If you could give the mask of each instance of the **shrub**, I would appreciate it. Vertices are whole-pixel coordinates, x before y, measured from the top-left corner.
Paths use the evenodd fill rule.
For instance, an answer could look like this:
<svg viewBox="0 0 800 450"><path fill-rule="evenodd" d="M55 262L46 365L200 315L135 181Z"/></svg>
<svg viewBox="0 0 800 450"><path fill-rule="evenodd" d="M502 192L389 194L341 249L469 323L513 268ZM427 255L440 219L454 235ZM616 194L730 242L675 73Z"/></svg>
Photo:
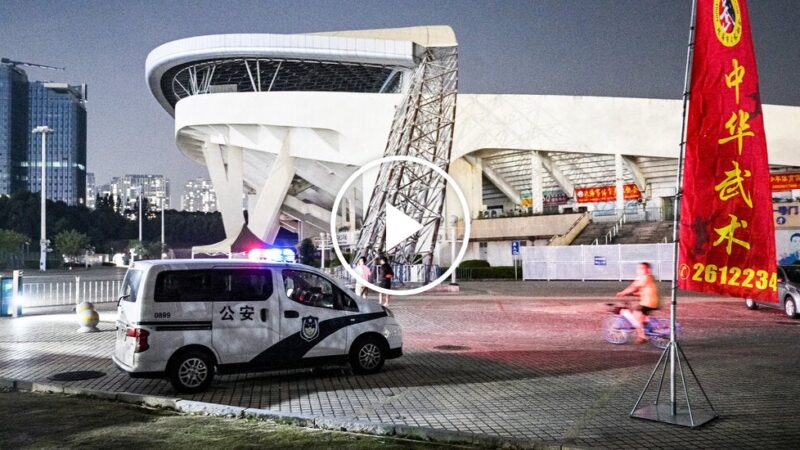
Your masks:
<svg viewBox="0 0 800 450"><path fill-rule="evenodd" d="M514 279L515 275L514 266L498 266L496 267L480 267L472 268L466 273L461 275L467 279ZM521 271L518 267L517 272L517 276L521 278Z"/></svg>
<svg viewBox="0 0 800 450"><path fill-rule="evenodd" d="M459 266L461 268L486 268L491 267L487 261L483 260L466 260L461 262Z"/></svg>

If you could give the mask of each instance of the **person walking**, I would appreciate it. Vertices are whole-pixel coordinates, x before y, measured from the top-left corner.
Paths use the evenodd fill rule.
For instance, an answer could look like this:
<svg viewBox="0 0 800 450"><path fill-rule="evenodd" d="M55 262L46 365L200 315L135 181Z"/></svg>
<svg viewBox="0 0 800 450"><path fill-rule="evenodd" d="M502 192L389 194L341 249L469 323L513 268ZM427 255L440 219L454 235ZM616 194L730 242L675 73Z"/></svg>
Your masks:
<svg viewBox="0 0 800 450"><path fill-rule="evenodd" d="M378 274L378 283L381 288L387 289L391 289L391 285L394 274L390 264L387 261L386 257L382 256L377 259L378 264L377 266L378 270L376 270ZM379 304L385 306L389 306L390 294L379 293Z"/></svg>
<svg viewBox="0 0 800 450"><path fill-rule="evenodd" d="M365 257L360 257L357 262L356 271L362 278L356 280L356 285L355 289L356 295L366 299L368 296L368 287L360 280L370 281L372 273L368 265Z"/></svg>

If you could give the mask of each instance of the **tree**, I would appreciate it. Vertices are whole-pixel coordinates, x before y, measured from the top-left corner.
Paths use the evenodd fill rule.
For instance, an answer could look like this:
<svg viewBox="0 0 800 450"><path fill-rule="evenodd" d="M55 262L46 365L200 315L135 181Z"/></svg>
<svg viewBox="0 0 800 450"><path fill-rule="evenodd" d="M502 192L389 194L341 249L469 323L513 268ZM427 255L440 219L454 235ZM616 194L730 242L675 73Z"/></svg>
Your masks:
<svg viewBox="0 0 800 450"><path fill-rule="evenodd" d="M13 230L0 229L0 262L4 263L12 259L12 266L18 265L13 261L20 256L19 261L21 261L22 245L30 240L26 236Z"/></svg>
<svg viewBox="0 0 800 450"><path fill-rule="evenodd" d="M89 245L89 236L72 229L73 230L63 231L57 234L54 238L54 242L56 247L66 259L76 260L78 256L83 254Z"/></svg>
<svg viewBox="0 0 800 450"><path fill-rule="evenodd" d="M138 236L138 221L125 216L118 210L122 207L115 195L98 196L97 208L90 210L81 204L72 206L60 201L47 201L47 237L54 236L63 231L73 230L86 234L97 251L103 253L126 248L129 240L134 239ZM223 222L220 212L209 213L168 210L165 215L166 243L173 248L183 248L222 241L225 237ZM15 231L25 236L37 236L36 240L31 242L31 251L38 251L38 240L40 225L40 206L39 193L32 193L25 191L18 191L10 196L0 195L0 228ZM158 213L144 216L143 231L145 238L153 239L161 234L160 217Z"/></svg>
<svg viewBox="0 0 800 450"><path fill-rule="evenodd" d="M147 247L145 246L143 242L136 240L130 240L128 246L130 251L131 249L135 256L133 257L139 257L139 259L143 259L149 255Z"/></svg>
<svg viewBox="0 0 800 450"><path fill-rule="evenodd" d="M143 243L145 250L146 255L156 259L160 258L162 254L167 248L162 248L161 242L156 241L147 241Z"/></svg>
<svg viewBox="0 0 800 450"><path fill-rule="evenodd" d="M301 241L300 245L298 250L300 255L300 259L302 264L311 265L314 260L316 249L313 242L310 238L306 238Z"/></svg>

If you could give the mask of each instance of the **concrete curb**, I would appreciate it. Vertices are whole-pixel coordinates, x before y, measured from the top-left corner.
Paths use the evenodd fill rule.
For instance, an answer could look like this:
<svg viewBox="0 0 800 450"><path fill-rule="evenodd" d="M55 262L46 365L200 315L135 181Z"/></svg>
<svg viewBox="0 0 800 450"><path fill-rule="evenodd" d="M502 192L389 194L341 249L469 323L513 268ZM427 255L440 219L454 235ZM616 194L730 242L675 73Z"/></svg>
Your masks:
<svg viewBox="0 0 800 450"><path fill-rule="evenodd" d="M543 443L520 439L440 429L337 418L288 413L264 409L247 408L167 397L145 395L126 392L114 392L88 389L76 387L0 378L0 391L23 391L75 395L136 405L173 410L182 413L241 419L269 420L281 424L326 430L339 431L379 436L390 436L412 440L434 442L449 444L468 444L482 447L520 449L566 449L566 446Z"/></svg>

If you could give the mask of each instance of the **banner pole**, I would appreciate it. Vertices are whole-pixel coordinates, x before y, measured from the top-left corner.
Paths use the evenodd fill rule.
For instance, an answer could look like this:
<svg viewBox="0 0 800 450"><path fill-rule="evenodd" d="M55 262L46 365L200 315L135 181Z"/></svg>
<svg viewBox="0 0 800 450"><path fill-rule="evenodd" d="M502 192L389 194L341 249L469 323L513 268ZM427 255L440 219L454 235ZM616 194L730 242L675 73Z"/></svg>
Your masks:
<svg viewBox="0 0 800 450"><path fill-rule="evenodd" d="M689 41L687 47L687 53L683 94L682 126L681 131L675 193L673 221L673 249L674 255L673 274L671 284L670 326L670 399L672 416L676 415L675 369L677 354L676 328L677 292L677 282L679 262L679 232L682 189L683 168L686 140L687 116L691 75L692 59L695 40L695 35L697 0L692 0L690 25L689 30Z"/></svg>

